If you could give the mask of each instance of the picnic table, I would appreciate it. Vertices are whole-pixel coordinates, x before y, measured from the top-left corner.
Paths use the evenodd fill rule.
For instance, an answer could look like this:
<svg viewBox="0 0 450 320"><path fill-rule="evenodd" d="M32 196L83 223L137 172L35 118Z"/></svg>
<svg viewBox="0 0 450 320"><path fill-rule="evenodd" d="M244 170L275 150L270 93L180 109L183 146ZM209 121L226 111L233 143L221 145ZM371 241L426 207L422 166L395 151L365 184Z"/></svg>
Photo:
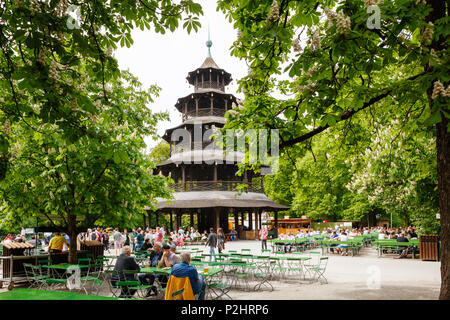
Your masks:
<svg viewBox="0 0 450 320"><path fill-rule="evenodd" d="M141 273L157 274L169 276L171 272L171 268L169 267L160 268L154 267L141 267L140 270Z"/></svg>
<svg viewBox="0 0 450 320"><path fill-rule="evenodd" d="M396 239L386 239L382 240L377 240L372 243L376 245L378 253L378 257L382 257L383 251L386 251L390 249L392 251L397 251L402 250L402 247L408 247L408 248L412 253L412 258L415 259L415 254L417 249L418 252L419 246L419 239L412 239L408 241L410 242L397 242Z"/></svg>
<svg viewBox="0 0 450 320"><path fill-rule="evenodd" d="M86 295L74 292L44 290L20 288L12 291L8 291L0 293L0 300L119 300L119 298L102 296Z"/></svg>
<svg viewBox="0 0 450 320"><path fill-rule="evenodd" d="M358 253L360 249L364 246L364 242L360 239L352 239L347 241L329 240L322 240L317 243L320 244L322 250L322 254L324 253L324 249L328 250L334 245L333 247L337 247L337 245L346 245L348 246L344 249L348 249L351 253L352 257L353 256ZM345 248L340 248L343 249Z"/></svg>

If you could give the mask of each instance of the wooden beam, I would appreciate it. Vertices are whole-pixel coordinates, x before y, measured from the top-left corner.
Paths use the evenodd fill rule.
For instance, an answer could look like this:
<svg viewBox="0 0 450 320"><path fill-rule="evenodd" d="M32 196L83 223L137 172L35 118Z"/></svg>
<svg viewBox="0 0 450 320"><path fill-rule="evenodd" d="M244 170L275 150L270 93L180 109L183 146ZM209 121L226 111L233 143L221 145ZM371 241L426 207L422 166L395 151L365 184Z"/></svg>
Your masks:
<svg viewBox="0 0 450 320"><path fill-rule="evenodd" d="M274 233L274 237L277 238L278 236L278 212L275 212L274 215L274 229L275 227Z"/></svg>
<svg viewBox="0 0 450 320"><path fill-rule="evenodd" d="M214 100L214 99L212 96L210 99L210 115L213 116Z"/></svg>
<svg viewBox="0 0 450 320"><path fill-rule="evenodd" d="M175 217L174 221L175 219L174 231L177 232L178 230L178 210L176 210L175 213Z"/></svg>
<svg viewBox="0 0 450 320"><path fill-rule="evenodd" d="M186 191L186 185L185 170L185 166L183 165L181 165L182 175L182 181L183 187L183 191Z"/></svg>
<svg viewBox="0 0 450 320"><path fill-rule="evenodd" d="M219 227L220 229L220 208L216 207L214 208L215 224L215 230L216 232Z"/></svg>
<svg viewBox="0 0 450 320"><path fill-rule="evenodd" d="M148 217L148 225L150 229L151 227L151 215L149 212Z"/></svg>
<svg viewBox="0 0 450 320"><path fill-rule="evenodd" d="M146 216L144 212L143 214L143 226L144 230L146 227Z"/></svg>
<svg viewBox="0 0 450 320"><path fill-rule="evenodd" d="M196 107L196 115L198 118L198 111L199 107L198 102L199 102L199 98L197 98L195 99Z"/></svg>

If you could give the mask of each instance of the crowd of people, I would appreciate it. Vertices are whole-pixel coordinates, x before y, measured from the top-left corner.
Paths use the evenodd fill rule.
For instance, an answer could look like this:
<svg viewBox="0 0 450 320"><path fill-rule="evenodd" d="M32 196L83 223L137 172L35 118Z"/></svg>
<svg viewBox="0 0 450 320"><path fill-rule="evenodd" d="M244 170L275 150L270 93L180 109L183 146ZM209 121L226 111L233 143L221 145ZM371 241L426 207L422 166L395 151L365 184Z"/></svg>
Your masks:
<svg viewBox="0 0 450 320"><path fill-rule="evenodd" d="M299 230L296 234L292 233L279 235L278 239L285 240L294 240L298 238L304 238L319 235L323 235L325 239L329 239L329 241L334 241L345 242L351 240L356 236L367 235L373 233L378 233L378 240L390 239L394 239L398 242L407 242L411 239L417 239L418 237L415 227L411 226L402 228L390 228L378 226L378 227L351 228L339 227L335 229L327 228L321 231L310 229ZM348 244L342 244L330 245L330 252L348 256ZM403 246L399 246L399 258L404 258L407 256L409 247ZM260 240L262 240L262 247L266 246L263 236L267 240L267 236L262 229L260 232ZM293 242L291 246L287 245L285 250L291 250L293 246Z"/></svg>

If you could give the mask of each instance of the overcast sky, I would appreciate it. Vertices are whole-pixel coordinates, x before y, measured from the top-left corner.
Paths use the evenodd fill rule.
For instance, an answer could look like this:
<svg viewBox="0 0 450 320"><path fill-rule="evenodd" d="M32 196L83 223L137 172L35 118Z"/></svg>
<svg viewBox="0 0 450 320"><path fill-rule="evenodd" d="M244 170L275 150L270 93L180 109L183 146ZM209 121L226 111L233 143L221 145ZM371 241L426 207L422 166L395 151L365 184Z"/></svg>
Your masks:
<svg viewBox="0 0 450 320"><path fill-rule="evenodd" d="M145 87L155 84L161 88L160 96L149 106L153 112L168 111L170 116L170 122L166 121L158 123L158 134L162 135L166 129L176 126L182 122L181 115L174 106L178 98L193 92L193 87L188 84L186 79L188 72L195 70L201 65L207 56L207 48L205 43L208 37L208 22L210 27L210 33L212 42L211 55L217 65L232 74L233 82L226 88L227 92L235 94L237 89L236 81L247 74L248 68L244 61L230 55L230 49L233 43L237 38L237 33L222 13L216 11L216 1L210 0L197 0L203 7L204 15L199 18L202 26L197 33L193 32L189 35L185 29L179 28L173 33L168 32L164 35L158 34L151 30L142 31L138 29L132 33L134 44L129 48L120 48L115 52L115 56L118 60L121 69L127 69L138 78ZM154 147L157 143L150 138L145 140L149 148ZM237 98L243 98L242 94L237 94Z"/></svg>

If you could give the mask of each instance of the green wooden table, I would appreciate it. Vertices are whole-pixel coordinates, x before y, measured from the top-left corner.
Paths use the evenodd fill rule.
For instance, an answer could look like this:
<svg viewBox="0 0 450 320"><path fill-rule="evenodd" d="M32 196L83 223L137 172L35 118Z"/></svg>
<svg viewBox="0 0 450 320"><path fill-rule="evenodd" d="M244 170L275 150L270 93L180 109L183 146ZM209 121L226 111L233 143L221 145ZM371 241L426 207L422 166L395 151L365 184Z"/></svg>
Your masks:
<svg viewBox="0 0 450 320"><path fill-rule="evenodd" d="M410 242L397 242L396 239L388 239L384 240L377 240L372 243L377 246L378 254L379 257L381 257L383 253L383 250L389 249L396 250L403 250L402 247L407 247L411 249L412 253L412 258L415 259L416 249L420 248L419 247L419 239L413 239L408 241Z"/></svg>
<svg viewBox="0 0 450 320"><path fill-rule="evenodd" d="M66 264L45 265L40 266L43 268L65 270L67 271L70 267L77 267L81 269L85 269L89 267L89 265L71 264L66 263Z"/></svg>
<svg viewBox="0 0 450 320"><path fill-rule="evenodd" d="M13 290L0 293L0 300L119 300L118 298L102 296L85 295L74 292L56 291L44 290L30 289L20 288Z"/></svg>
<svg viewBox="0 0 450 320"><path fill-rule="evenodd" d="M166 275L169 276L171 272L171 268L169 267L162 268L152 267L142 267L140 270L141 273L145 273Z"/></svg>

